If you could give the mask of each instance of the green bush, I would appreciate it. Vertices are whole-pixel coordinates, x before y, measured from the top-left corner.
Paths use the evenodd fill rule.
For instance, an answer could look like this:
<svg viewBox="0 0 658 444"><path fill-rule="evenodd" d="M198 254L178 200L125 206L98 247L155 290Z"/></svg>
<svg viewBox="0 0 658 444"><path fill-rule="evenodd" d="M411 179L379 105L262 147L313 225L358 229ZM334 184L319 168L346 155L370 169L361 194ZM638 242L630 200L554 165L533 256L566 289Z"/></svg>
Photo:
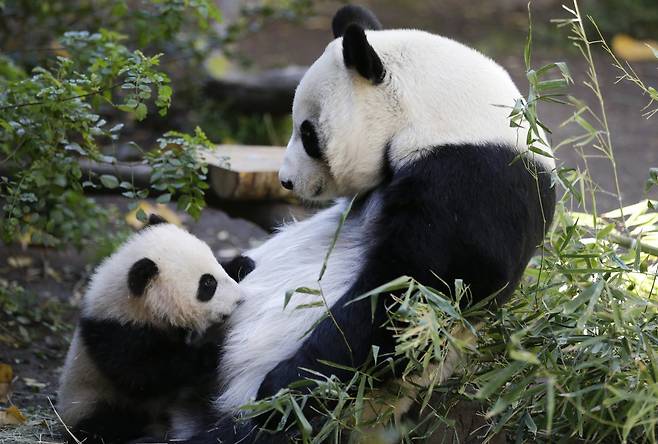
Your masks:
<svg viewBox="0 0 658 444"><path fill-rule="evenodd" d="M107 210L97 205L89 192L119 189L125 197L133 199L154 196L162 203L177 198L179 207L197 218L205 204L204 197L207 168L199 156L199 149L213 146L199 127L189 136L180 131L160 133L155 127L179 130L181 118L164 120L174 96L174 82L187 92L179 100L178 109L213 111L213 107L199 100L201 84L189 72L202 72L201 63L209 48L218 47L230 54L230 43L248 30L255 29L267 19L284 15L296 17L309 9L308 0L285 0L256 2L233 24L220 29L217 25L222 17L213 0L80 0L72 1L0 0L0 42L7 50L0 58L0 235L5 243L21 240L49 246L75 245L79 247L102 236L109 221ZM97 175L82 170L81 161L115 166L117 159L112 155L119 145L131 145L146 154L144 162L154 168L150 186L142 189L111 174ZM220 122L211 128L213 134L230 140L233 133L244 139L257 133L273 142L281 131L273 124L259 126L267 130L251 131L256 123L273 122L267 118L259 119L215 116ZM213 122L210 116L195 113L195 118L205 124ZM186 59L185 73L170 63ZM143 149L132 140L137 134L146 145ZM181 125L192 129L191 121Z"/></svg>
<svg viewBox="0 0 658 444"><path fill-rule="evenodd" d="M596 18L597 23L606 36L610 36L617 33L623 33L630 34L637 38L658 38L658 6L654 0L591 0L586 3L589 13Z"/></svg>

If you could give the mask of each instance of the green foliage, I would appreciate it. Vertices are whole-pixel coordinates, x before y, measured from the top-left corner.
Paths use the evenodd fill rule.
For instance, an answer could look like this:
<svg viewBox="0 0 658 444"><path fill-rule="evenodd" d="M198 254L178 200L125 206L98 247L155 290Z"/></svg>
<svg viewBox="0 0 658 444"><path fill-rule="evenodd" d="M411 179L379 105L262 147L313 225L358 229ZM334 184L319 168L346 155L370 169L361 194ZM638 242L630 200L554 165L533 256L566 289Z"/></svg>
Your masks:
<svg viewBox="0 0 658 444"><path fill-rule="evenodd" d="M638 38L658 38L658 9L654 0L589 0L585 4L590 15L597 17L597 22L606 36L610 36L615 33L623 33L630 34Z"/></svg>
<svg viewBox="0 0 658 444"><path fill-rule="evenodd" d="M37 294L28 291L16 283L0 279L0 335L4 344L12 344L16 346L27 345L32 342L34 333L33 326L39 326L47 332L60 335L71 330L72 325L66 321L66 313L63 305L60 301L40 298Z"/></svg>
<svg viewBox="0 0 658 444"><path fill-rule="evenodd" d="M227 54L231 53L230 43L246 32L251 32L272 18L297 18L312 6L308 0L285 0L253 2L231 26L218 27L222 15L213 0L80 0L28 1L7 0L0 3L0 46L6 51L0 58L0 234L3 242L13 242L19 239L50 246L71 245L82 246L103 230L110 218L87 194L92 191L120 190L126 198L145 198L155 190L161 203L177 196L178 206L197 218L204 205L206 167L198 155L198 146L211 146L200 129L192 136L167 132L145 162L155 168L151 189L137 189L131 181L120 181L115 174L94 175L79 165L105 164L112 166L117 160L106 153L115 152L118 144L137 146L141 152L147 151L133 142L138 124L154 110L164 117L172 103L174 85L186 92L181 101L177 95L177 109L192 110L193 117L163 120L157 125L178 128L181 120L208 125L213 138L230 141L282 144L290 120L275 120L268 116L236 116L226 111L218 116L201 92L199 78L188 73L202 70L201 62L210 47L220 48ZM140 129L154 124L151 116ZM185 59L184 69L174 64ZM144 131L139 131L140 142L144 140ZM154 142L158 135L146 136Z"/></svg>
<svg viewBox="0 0 658 444"><path fill-rule="evenodd" d="M113 32L89 33L65 33L60 42L70 57L58 56L51 67L35 67L29 75L18 68L7 58L0 59L0 129L0 154L9 174L0 179L0 196L4 202L2 209L4 214L0 231L5 242L13 241L20 237L31 236L33 241L47 245L72 244L79 246L101 227L105 220L104 213L84 192L84 187L96 187L93 176L84 177L78 159L85 159L110 164L116 160L103 154L99 144L116 141L123 124L111 125L97 112L102 104L112 105L119 100L118 109L134 112L136 119L144 118L147 112L147 102L157 90L156 105L162 112L166 112L171 94L167 76L157 70L159 56L147 57L138 51L131 52L119 43L122 37ZM100 186L108 185L107 181L100 180Z"/></svg>
<svg viewBox="0 0 658 444"><path fill-rule="evenodd" d="M207 165L201 158L200 147L211 151L215 146L210 142L202 130L197 127L193 136L177 132L168 132L162 138L158 139L159 148L146 154L146 162L153 167L154 172L151 177L151 187L163 193L156 199L160 203L166 203L170 201L173 195L178 195L177 207L197 219L200 217L201 210L205 207L204 192L209 187L205 180L208 172Z"/></svg>
<svg viewBox="0 0 658 444"><path fill-rule="evenodd" d="M138 46L161 50L173 44L176 49L194 49L186 37L194 38L194 33L181 35L182 30L197 28L209 32L213 23L221 21L221 14L213 0L50 0L46 2L37 0L5 0L0 6L3 12L0 22L0 33L4 38L3 48L22 50L26 48L39 50L49 46L53 35L61 35L71 30L109 29L127 36ZM26 52L20 58L35 56ZM30 33L18 32L25 29L31 29Z"/></svg>

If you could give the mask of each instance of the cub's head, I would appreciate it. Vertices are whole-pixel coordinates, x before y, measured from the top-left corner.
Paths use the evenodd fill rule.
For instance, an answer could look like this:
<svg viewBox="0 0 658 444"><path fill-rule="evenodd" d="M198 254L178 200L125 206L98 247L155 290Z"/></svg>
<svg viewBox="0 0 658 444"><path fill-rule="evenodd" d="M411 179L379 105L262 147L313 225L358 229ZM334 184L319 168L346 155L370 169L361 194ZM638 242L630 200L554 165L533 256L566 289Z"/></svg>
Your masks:
<svg viewBox="0 0 658 444"><path fill-rule="evenodd" d="M422 31L405 29L381 30L381 25L373 13L362 7L346 6L337 11L332 26L335 38L309 69L297 88L293 104L293 130L279 175L282 185L307 200L323 200L352 195L373 189L403 165L419 158L435 147L452 144L500 143L515 146L526 134L510 127L508 116L510 108L521 95L505 70L490 59L470 48L450 39Z"/></svg>
<svg viewBox="0 0 658 444"><path fill-rule="evenodd" d="M216 259L208 245L183 229L152 217L150 225L134 235L111 256L102 263L95 272L85 299L83 310L85 316L101 319L113 319L122 322L142 322L162 327L173 326L203 331L211 324L220 321L232 312L241 299L241 292L236 282L231 279Z"/></svg>

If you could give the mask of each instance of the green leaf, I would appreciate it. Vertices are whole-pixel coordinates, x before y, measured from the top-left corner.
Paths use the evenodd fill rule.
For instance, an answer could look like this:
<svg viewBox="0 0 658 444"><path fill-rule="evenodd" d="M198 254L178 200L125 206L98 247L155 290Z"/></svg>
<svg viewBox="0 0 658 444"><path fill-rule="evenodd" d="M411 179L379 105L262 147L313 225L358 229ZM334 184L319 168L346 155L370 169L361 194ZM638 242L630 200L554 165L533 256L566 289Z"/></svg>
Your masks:
<svg viewBox="0 0 658 444"><path fill-rule="evenodd" d="M167 203L171 201L172 195L171 193L164 193L157 197L156 202L162 204L163 204Z"/></svg>
<svg viewBox="0 0 658 444"><path fill-rule="evenodd" d="M119 187L119 180L113 175L104 174L99 177L101 183L105 188L112 189Z"/></svg>
<svg viewBox="0 0 658 444"><path fill-rule="evenodd" d="M515 361L504 368L492 371L480 378L486 380L475 395L475 398L480 399L487 399L496 392L516 374L525 368L526 364L525 362Z"/></svg>
<svg viewBox="0 0 658 444"><path fill-rule="evenodd" d="M540 362L536 355L527 351L523 350L511 350L509 353L510 358L516 361L519 361L531 364L536 364L537 366Z"/></svg>
<svg viewBox="0 0 658 444"><path fill-rule="evenodd" d="M295 398L291 398L291 402L295 415L297 421L301 429L302 434L304 439L308 440L312 431L312 427L306 418L301 409L299 405L296 401Z"/></svg>
<svg viewBox="0 0 658 444"><path fill-rule="evenodd" d="M135 109L135 118L139 121L143 120L146 116L148 111L146 105L143 103L139 103Z"/></svg>

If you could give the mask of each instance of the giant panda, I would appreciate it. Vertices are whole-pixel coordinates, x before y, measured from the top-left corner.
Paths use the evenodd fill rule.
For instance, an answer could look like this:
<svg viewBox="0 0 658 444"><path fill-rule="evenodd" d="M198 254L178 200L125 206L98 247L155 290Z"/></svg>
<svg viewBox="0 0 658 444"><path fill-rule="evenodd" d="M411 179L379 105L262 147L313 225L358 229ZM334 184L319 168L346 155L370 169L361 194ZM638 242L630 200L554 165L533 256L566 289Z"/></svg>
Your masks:
<svg viewBox="0 0 658 444"><path fill-rule="evenodd" d="M255 263L255 270L240 283L246 298L230 318L220 367L223 383L216 404L217 411L229 418L198 434L188 442L247 442L256 439L256 425L231 420L250 401L268 396L315 371L347 381L353 374L341 368L364 365L374 344L381 355L394 352L395 340L390 330L382 327L391 298L379 297L372 317L370 299L345 305L359 296L404 274L453 295L453 283L460 278L470 289L473 304L497 292L496 303L506 301L518 284L524 270L551 223L556 203L552 177L554 158L531 153L525 143L525 129L511 127L507 114L521 94L504 68L477 51L448 38L412 29L383 30L373 12L357 6L345 6L337 12L331 24L335 38L303 77L295 93L292 113L293 130L279 174L282 185L306 200L334 202L308 219L287 225L262 245L246 253ZM299 287L320 288L333 316L327 317L315 294L297 293L284 305L285 293ZM351 206L328 261L322 279L318 280L338 225L351 202Z"/></svg>
<svg viewBox="0 0 658 444"><path fill-rule="evenodd" d="M66 358L59 389L57 410L65 424L72 428L74 437L88 443L121 443L147 435L164 437L168 431L206 422L213 416L210 402L217 389L217 365L224 318L230 314L242 299L242 290L217 261L208 245L186 231L152 214L149 226L136 233L96 269L82 302L81 316ZM232 268L245 272L248 264L242 259L235 259Z"/></svg>

